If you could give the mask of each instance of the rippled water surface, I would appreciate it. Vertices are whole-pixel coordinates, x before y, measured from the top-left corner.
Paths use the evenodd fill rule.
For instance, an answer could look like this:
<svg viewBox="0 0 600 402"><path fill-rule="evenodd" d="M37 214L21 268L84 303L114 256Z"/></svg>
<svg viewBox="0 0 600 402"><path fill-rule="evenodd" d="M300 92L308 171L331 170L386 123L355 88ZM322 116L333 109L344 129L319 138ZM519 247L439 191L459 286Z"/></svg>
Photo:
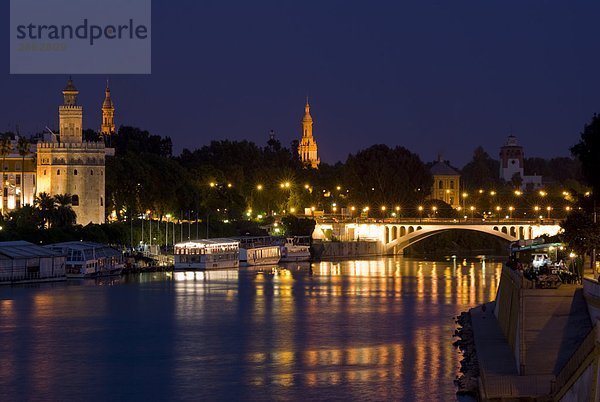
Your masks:
<svg viewBox="0 0 600 402"><path fill-rule="evenodd" d="M500 273L500 263L474 261L426 261L398 258L282 266L276 269L174 273L150 273L98 281L90 280L17 287L0 287L0 399L4 401L21 400L76 400L97 401L120 400L368 400L455 401L453 381L460 359L453 345L454 315L494 297Z"/></svg>

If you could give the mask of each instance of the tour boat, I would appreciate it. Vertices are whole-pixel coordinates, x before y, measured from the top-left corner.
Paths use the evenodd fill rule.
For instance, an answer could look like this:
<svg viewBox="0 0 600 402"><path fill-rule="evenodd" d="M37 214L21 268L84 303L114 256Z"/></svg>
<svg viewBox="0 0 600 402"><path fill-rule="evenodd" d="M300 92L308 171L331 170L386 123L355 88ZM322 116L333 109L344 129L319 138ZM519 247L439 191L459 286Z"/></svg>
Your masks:
<svg viewBox="0 0 600 402"><path fill-rule="evenodd" d="M294 237L286 238L285 243L281 247L281 262L296 262L309 261L311 257L310 250L310 239L308 236L300 237Z"/></svg>
<svg viewBox="0 0 600 402"><path fill-rule="evenodd" d="M233 268L239 267L240 251L238 240L213 238L215 239L207 239L193 240L176 244L174 248L174 270L181 270Z"/></svg>
<svg viewBox="0 0 600 402"><path fill-rule="evenodd" d="M275 265L281 260L281 249L279 245L273 244L272 238L267 236L268 237L242 237L238 239L240 242L240 251L239 256L241 266L271 265Z"/></svg>
<svg viewBox="0 0 600 402"><path fill-rule="evenodd" d="M122 253L111 247L100 243L71 241L67 242L52 244L45 247L66 255L65 268L67 278L92 278L97 277L121 275L124 266Z"/></svg>

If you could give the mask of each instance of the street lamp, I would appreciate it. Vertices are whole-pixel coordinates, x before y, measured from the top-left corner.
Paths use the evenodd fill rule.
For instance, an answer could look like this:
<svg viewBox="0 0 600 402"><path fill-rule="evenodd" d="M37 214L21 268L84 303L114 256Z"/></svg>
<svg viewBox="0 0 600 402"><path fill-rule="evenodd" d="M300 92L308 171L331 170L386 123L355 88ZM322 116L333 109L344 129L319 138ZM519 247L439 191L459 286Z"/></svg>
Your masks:
<svg viewBox="0 0 600 402"><path fill-rule="evenodd" d="M514 210L514 207L513 206L509 206L509 209L508 207L510 214L510 219L512 219L512 214Z"/></svg>
<svg viewBox="0 0 600 402"><path fill-rule="evenodd" d="M419 216L420 218L420 222L422 222L422 218L423 206L418 206Z"/></svg>
<svg viewBox="0 0 600 402"><path fill-rule="evenodd" d="M474 212L475 208L474 206L470 206L470 208L469 208L471 212L471 219L475 218L474 217Z"/></svg>
<svg viewBox="0 0 600 402"><path fill-rule="evenodd" d="M547 214L548 219L550 219L550 213L552 209L552 208L553 207L549 206L545 209L547 209L548 216Z"/></svg>
<svg viewBox="0 0 600 402"><path fill-rule="evenodd" d="M467 196L468 198L468 193L464 192L462 193L463 209L465 209L465 203Z"/></svg>

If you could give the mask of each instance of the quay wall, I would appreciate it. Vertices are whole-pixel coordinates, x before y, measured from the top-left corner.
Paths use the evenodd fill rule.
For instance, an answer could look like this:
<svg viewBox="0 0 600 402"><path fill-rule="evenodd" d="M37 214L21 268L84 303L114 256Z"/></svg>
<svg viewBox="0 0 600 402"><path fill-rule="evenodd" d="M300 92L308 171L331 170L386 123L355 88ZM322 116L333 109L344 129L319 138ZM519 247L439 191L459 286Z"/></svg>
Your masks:
<svg viewBox="0 0 600 402"><path fill-rule="evenodd" d="M384 255L384 248L380 241L343 241L341 242L316 242L312 244L313 254L313 258L317 260L339 259L361 257L372 257Z"/></svg>
<svg viewBox="0 0 600 402"><path fill-rule="evenodd" d="M498 288L494 312L500 326L502 332L514 356L518 370L521 363L519 350L521 323L520 321L522 277L508 267L504 266L501 273L501 277Z"/></svg>

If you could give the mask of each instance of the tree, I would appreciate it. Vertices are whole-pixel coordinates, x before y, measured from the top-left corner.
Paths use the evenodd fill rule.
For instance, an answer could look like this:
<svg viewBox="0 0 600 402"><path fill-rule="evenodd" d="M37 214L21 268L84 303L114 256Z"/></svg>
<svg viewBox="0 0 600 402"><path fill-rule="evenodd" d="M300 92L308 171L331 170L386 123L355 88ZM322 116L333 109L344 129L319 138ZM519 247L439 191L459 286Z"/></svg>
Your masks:
<svg viewBox="0 0 600 402"><path fill-rule="evenodd" d="M0 191L1 191L0 195L2 198L3 202L5 201L4 192L5 177L4 173L5 169L5 162L6 158L10 153L12 149L12 143L10 138L7 134L3 134L0 138L0 156L2 157L1 178ZM0 210L4 211L4 204Z"/></svg>
<svg viewBox="0 0 600 402"><path fill-rule="evenodd" d="M461 179L463 183L463 187L473 189L495 187L500 183L499 172L500 166L499 161L492 159L486 151L479 145L474 151L472 160L468 164L463 167Z"/></svg>
<svg viewBox="0 0 600 402"><path fill-rule="evenodd" d="M54 214L55 200L48 193L42 192L37 195L35 200L35 204L37 215L44 227L49 227L54 220Z"/></svg>
<svg viewBox="0 0 600 402"><path fill-rule="evenodd" d="M374 145L368 148L348 157L344 169L344 180L348 187L351 200L359 206L369 205L373 211L379 211L380 206L388 206L399 204L405 207L409 204L415 204L423 200L430 190L432 183L432 178L429 171L417 155L402 147L391 148L386 145Z"/></svg>
<svg viewBox="0 0 600 402"><path fill-rule="evenodd" d="M24 197L25 193L24 189L25 183L25 157L30 154L30 143L27 139L23 137L19 137L17 144L17 150L22 159L21 166L21 177L20 200L20 205L23 206L24 204Z"/></svg>
<svg viewBox="0 0 600 402"><path fill-rule="evenodd" d="M72 195L68 194L58 194L54 196L55 207L54 218L54 227L65 227L74 225L76 221L76 214L72 208Z"/></svg>
<svg viewBox="0 0 600 402"><path fill-rule="evenodd" d="M561 227L564 229L563 240L575 251L582 256L585 255L591 255L600 241L600 225L594 222L592 217L588 214L582 211L574 211L573 213L569 214L565 220L561 223ZM594 268L594 258L591 259L592 269Z"/></svg>
<svg viewBox="0 0 600 402"><path fill-rule="evenodd" d="M580 161L581 165L582 174L587 183L592 187L595 199L596 194L600 194L600 169L600 116L595 114L589 124L585 125L583 130L580 135L580 140L577 144L570 148L572 154Z"/></svg>
<svg viewBox="0 0 600 402"><path fill-rule="evenodd" d="M511 178L511 180L510 182L513 187L518 189L521 188L523 181L523 180L520 173L519 172L515 172Z"/></svg>

